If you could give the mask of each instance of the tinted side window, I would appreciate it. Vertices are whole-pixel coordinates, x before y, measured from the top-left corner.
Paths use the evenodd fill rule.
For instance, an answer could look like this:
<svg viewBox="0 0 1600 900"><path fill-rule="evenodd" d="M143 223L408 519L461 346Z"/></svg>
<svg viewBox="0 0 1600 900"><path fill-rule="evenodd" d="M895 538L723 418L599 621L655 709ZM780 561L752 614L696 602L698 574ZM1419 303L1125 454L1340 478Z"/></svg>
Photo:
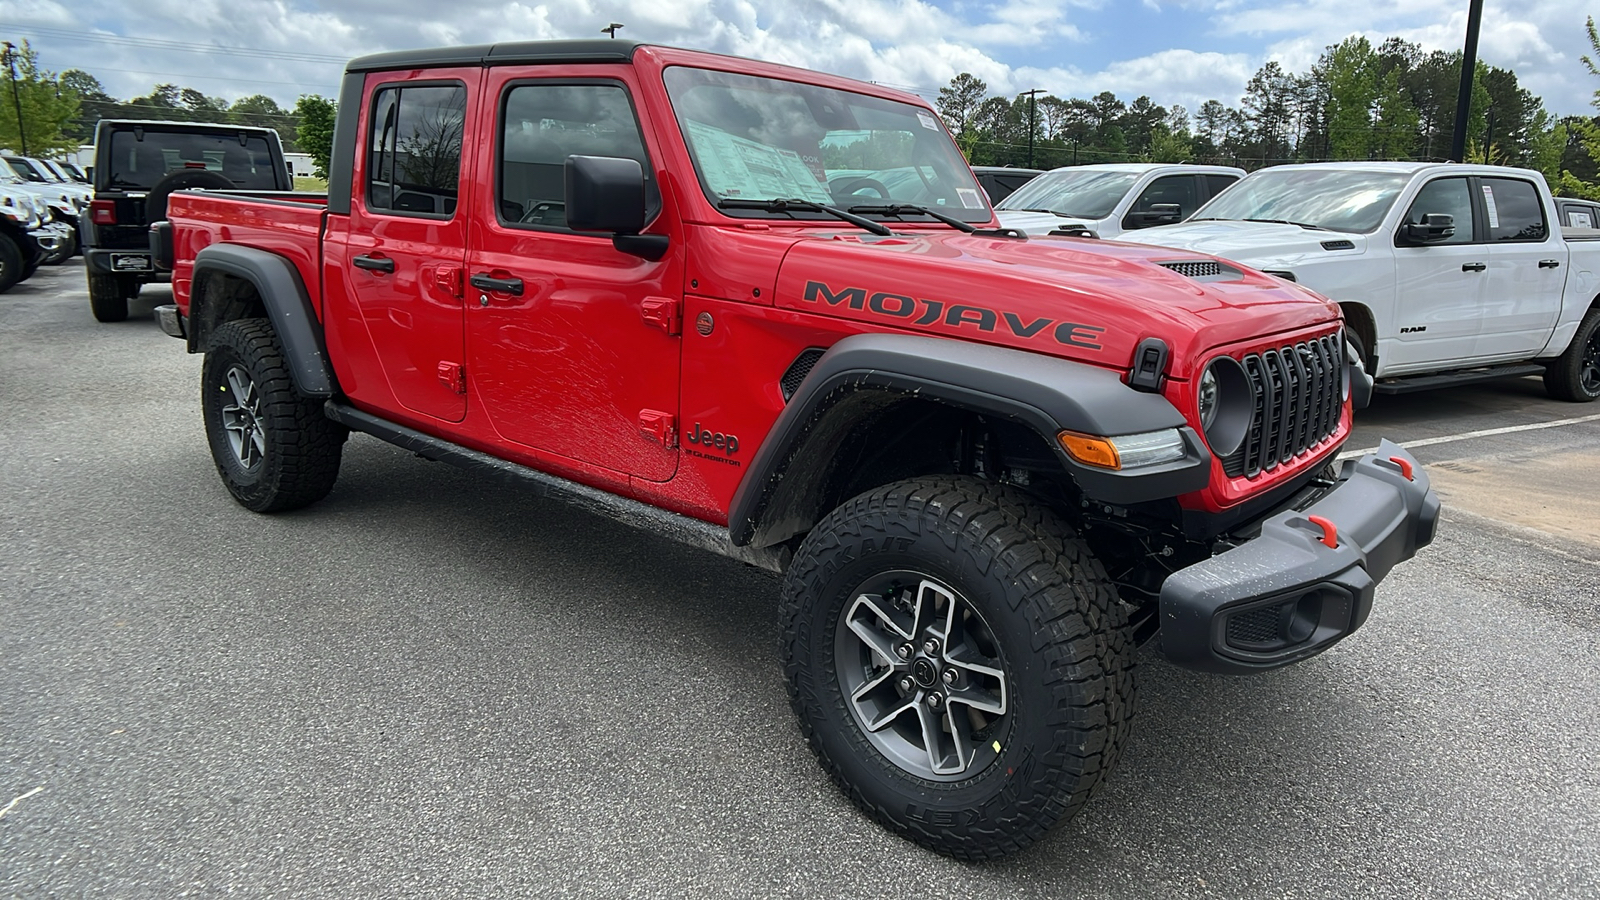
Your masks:
<svg viewBox="0 0 1600 900"><path fill-rule="evenodd" d="M392 214L448 217L454 213L458 199L466 99L466 89L460 85L383 87L373 97L367 170L366 203L370 210Z"/></svg>
<svg viewBox="0 0 1600 900"><path fill-rule="evenodd" d="M1488 212L1490 241L1542 241L1548 237L1549 231L1538 192L1532 183L1518 180L1501 178L1483 178L1482 183L1483 198Z"/></svg>
<svg viewBox="0 0 1600 900"><path fill-rule="evenodd" d="M1131 207L1127 227L1143 227L1154 223L1141 221L1132 217L1132 213L1151 212L1156 204L1177 204L1181 218L1186 218L1194 212L1198 205L1196 180L1190 175L1159 177L1142 192Z"/></svg>
<svg viewBox="0 0 1600 900"><path fill-rule="evenodd" d="M1225 174L1208 174L1204 176L1209 195L1213 197L1238 181L1238 176Z"/></svg>
<svg viewBox="0 0 1600 900"><path fill-rule="evenodd" d="M622 86L609 84L527 84L511 87L502 104L502 137L497 158L498 208L501 221L537 226L566 228L564 201L564 162L571 155L619 157L638 160L646 176L646 218L652 217L660 205L651 167L627 91Z"/></svg>
<svg viewBox="0 0 1600 900"><path fill-rule="evenodd" d="M1404 222L1408 224L1422 224L1424 214L1447 214L1452 216L1456 230L1452 237L1432 243L1457 244L1472 243L1474 235L1472 204L1468 180L1464 178L1445 178L1431 181L1423 187L1407 212Z"/></svg>

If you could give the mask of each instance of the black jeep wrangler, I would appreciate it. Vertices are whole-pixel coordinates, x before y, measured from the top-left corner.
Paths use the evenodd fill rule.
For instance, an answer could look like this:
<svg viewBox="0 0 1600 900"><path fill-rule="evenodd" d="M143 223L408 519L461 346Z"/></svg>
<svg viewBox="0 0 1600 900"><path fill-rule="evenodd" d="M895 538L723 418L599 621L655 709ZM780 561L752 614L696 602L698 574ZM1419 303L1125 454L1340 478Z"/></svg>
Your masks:
<svg viewBox="0 0 1600 900"><path fill-rule="evenodd" d="M129 300L137 296L142 285L170 278L153 264L147 225L165 218L168 195L177 190L230 189L285 192L293 188L278 135L273 129L220 124L102 119L97 123L92 183L95 191L81 232L92 312L101 323L126 320Z"/></svg>

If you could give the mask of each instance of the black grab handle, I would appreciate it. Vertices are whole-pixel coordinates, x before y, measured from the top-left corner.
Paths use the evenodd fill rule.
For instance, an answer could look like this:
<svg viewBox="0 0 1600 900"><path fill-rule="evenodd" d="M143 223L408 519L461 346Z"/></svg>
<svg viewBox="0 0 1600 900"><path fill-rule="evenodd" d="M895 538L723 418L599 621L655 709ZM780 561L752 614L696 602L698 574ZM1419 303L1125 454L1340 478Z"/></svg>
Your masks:
<svg viewBox="0 0 1600 900"><path fill-rule="evenodd" d="M482 273L472 275L469 280L471 285L483 291L508 293L517 296L522 296L524 287L522 279L516 277L504 278L497 278Z"/></svg>

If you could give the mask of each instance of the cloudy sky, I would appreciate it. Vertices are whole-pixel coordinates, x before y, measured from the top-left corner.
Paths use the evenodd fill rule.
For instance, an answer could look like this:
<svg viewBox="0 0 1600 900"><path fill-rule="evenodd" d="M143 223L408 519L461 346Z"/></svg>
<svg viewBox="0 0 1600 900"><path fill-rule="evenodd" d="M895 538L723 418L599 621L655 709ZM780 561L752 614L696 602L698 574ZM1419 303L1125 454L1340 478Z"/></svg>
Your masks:
<svg viewBox="0 0 1600 900"><path fill-rule="evenodd" d="M1468 0L929 0L517 0L6 0L0 7L0 37L30 39L47 69L87 69L120 98L145 93L157 82L174 82L229 99L262 92L289 106L300 93L334 94L341 61L356 54L429 45L598 36L609 22L624 23L621 36L784 62L901 87L931 97L958 72L972 72L1004 95L1035 87L1063 96L1085 96L1110 89L1126 100L1145 93L1161 104L1182 103L1192 111L1207 98L1235 105L1250 75L1269 59L1297 72L1306 70L1326 45L1358 32L1376 41L1395 34L1431 50L1461 48ZM1588 75L1578 57L1591 52L1583 28L1585 16L1600 10L1581 0L1488 0L1479 55L1491 64L1511 68L1554 114L1583 114L1600 81Z"/></svg>

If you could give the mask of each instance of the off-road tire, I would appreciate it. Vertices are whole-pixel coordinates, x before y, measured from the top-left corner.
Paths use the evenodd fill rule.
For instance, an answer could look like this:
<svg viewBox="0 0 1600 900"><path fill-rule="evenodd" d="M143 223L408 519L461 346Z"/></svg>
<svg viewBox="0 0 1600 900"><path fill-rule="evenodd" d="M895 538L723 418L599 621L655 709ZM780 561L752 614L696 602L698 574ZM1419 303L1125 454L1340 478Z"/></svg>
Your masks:
<svg viewBox="0 0 1600 900"><path fill-rule="evenodd" d="M24 255L22 249L9 234L0 233L0 293L6 292L26 277Z"/></svg>
<svg viewBox="0 0 1600 900"><path fill-rule="evenodd" d="M1544 382L1547 392L1552 398L1574 402L1591 402L1600 398L1600 307L1587 311L1567 349L1545 369Z"/></svg>
<svg viewBox="0 0 1600 900"><path fill-rule="evenodd" d="M791 702L802 730L824 769L856 804L885 827L934 851L969 860L997 858L1028 846L1077 813L1114 766L1128 738L1135 702L1132 651L1126 611L1099 561L1063 519L1018 491L968 478L942 475L899 482L859 495L831 513L805 537L786 575L782 595L781 657ZM857 717L861 706L847 692L838 673L860 663L840 654L840 618L862 608L855 590L879 572L922 573L959 593L989 629L1006 681L1008 710L993 727L996 747L979 742L967 770L943 779L920 778L879 750Z"/></svg>
<svg viewBox="0 0 1600 900"><path fill-rule="evenodd" d="M112 323L124 321L128 316L128 296L124 288L124 280L122 276L90 272L87 277L91 310L95 319L103 323Z"/></svg>
<svg viewBox="0 0 1600 900"><path fill-rule="evenodd" d="M322 401L297 394L281 347L267 319L240 319L225 324L214 332L205 354L202 370L202 407L205 430L219 476L238 503L256 512L269 513L301 508L326 497L336 481L347 429L324 416ZM241 451L230 439L230 431L247 446Z"/></svg>

